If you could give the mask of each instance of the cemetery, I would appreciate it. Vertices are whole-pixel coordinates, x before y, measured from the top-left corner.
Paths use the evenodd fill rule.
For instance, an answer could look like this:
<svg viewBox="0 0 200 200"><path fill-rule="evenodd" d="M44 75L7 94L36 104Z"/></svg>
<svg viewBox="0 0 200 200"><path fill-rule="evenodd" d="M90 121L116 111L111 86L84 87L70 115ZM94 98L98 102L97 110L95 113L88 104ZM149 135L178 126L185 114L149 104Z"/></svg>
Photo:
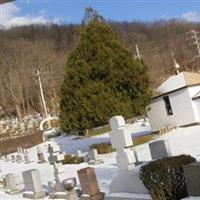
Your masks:
<svg viewBox="0 0 200 200"><path fill-rule="evenodd" d="M32 2L27 1L23 6L14 0L0 0L0 10L2 19L5 10L5 20L0 19L0 40L2 44L0 68L1 72L0 86L0 200L7 200L107 200L200 200L200 82L199 59L200 55L199 32L194 30L186 33L192 36L185 40L192 39L197 51L187 49L182 42L184 31L190 27L197 26L200 20L197 11L181 14L177 21L166 15L166 21L150 22L126 22L107 20L90 6L85 8L83 19L77 23L71 23L71 16L48 18L48 9L38 10L37 14L32 13L36 8L29 8L27 13L22 10ZM172 50L180 51L178 55L179 59L183 61L181 70ZM140 53L137 42L139 42L145 56ZM60 3L60 11L66 1L54 1ZM171 60L167 61L168 52L171 48ZM143 9L138 9L136 13L140 13ZM46 2L45 6L49 6L50 2ZM191 55L192 59L188 60Z"/></svg>
<svg viewBox="0 0 200 200"><path fill-rule="evenodd" d="M75 136L68 136L62 135L58 137L50 139L34 147L25 149L21 147L17 148L17 152L1 156L1 171L0 175L1 187L1 196L3 200L36 199L64 199L73 200L77 199L90 200L140 200L138 199L147 200L153 199L148 187L152 187L144 181L150 175L147 168L156 165L155 161L163 162L161 161L168 158L176 160L176 155L178 159L184 160L185 164L181 174L184 178L187 189L187 194L183 199L200 199L199 180L200 162L200 136L199 132L200 126L193 126L185 128L177 128L165 134L159 135L147 143L135 146L132 137L135 134L150 134L149 122L144 122L141 120L132 124L126 124L123 116L115 116L110 119L110 125L111 131L101 135L80 139L75 139ZM114 151L107 154L98 154L97 149L90 149L90 145L98 143L106 143L110 141ZM65 154L84 159L81 163L69 164L62 164ZM151 173L157 173L157 170L154 172L152 167ZM149 161L152 165L148 166ZM171 163L177 163L172 160ZM189 159L186 155L190 155ZM184 155L179 158L180 155Z"/></svg>

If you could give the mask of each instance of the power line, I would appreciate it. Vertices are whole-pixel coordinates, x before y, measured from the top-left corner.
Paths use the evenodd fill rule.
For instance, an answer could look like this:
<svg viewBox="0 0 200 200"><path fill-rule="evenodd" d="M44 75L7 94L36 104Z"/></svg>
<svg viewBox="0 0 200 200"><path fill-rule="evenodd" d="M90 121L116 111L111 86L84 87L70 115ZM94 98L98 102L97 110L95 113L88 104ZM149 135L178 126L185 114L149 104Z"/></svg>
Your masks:
<svg viewBox="0 0 200 200"><path fill-rule="evenodd" d="M198 55L197 53L196 57L200 57L200 45L199 40L200 38L198 36L199 32L194 30L189 31L191 32L187 32L187 34L192 34L192 36L186 39L188 40L192 40L190 39L194 40L191 45L195 45L197 48Z"/></svg>

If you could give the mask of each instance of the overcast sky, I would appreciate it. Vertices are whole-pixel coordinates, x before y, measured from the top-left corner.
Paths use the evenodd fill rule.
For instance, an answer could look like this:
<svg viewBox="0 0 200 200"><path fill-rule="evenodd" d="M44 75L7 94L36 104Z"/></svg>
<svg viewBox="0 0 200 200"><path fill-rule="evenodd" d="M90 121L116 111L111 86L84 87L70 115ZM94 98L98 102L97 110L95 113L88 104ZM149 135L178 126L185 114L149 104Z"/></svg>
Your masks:
<svg viewBox="0 0 200 200"><path fill-rule="evenodd" d="M91 6L95 9L108 20L121 21L132 21L136 20L145 21L150 21L162 19L168 19L175 18L184 19L190 21L200 21L200 0L196 1L188 0L123 0L17 0L14 2L5 4L0 6L0 25L8 27L14 25L20 25L36 23L48 23L49 21L53 21L56 23L80 23L83 16L85 7Z"/></svg>

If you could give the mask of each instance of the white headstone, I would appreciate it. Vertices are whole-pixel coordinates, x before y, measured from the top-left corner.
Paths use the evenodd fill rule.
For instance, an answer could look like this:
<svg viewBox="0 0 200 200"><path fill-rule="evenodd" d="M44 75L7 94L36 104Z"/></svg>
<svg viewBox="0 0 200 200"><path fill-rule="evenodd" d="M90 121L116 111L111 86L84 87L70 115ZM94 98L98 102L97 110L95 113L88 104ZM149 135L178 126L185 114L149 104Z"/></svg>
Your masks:
<svg viewBox="0 0 200 200"><path fill-rule="evenodd" d="M48 159L51 164L53 164L54 169L55 185L55 189L54 198L63 198L63 195L66 196L66 192L64 186L62 182L66 179L64 167L61 162L63 159L64 161L64 154L60 152L60 148L59 147L56 143L53 143L48 146L48 151L50 154ZM64 191L64 195L63 193Z"/></svg>
<svg viewBox="0 0 200 200"><path fill-rule="evenodd" d="M97 149L90 149L89 156L90 154L90 159L93 160L98 160L99 158L98 154Z"/></svg>
<svg viewBox="0 0 200 200"><path fill-rule="evenodd" d="M10 194L14 194L19 193L19 188L18 190L17 185L14 174L10 173L5 175L6 188L6 192Z"/></svg>
<svg viewBox="0 0 200 200"><path fill-rule="evenodd" d="M140 179L139 175L140 171L140 166L135 166L136 159L135 158L134 151L132 150L133 144L131 133L131 130L127 129L125 125L125 121L123 117L121 116L115 116L110 119L110 126L112 130L109 134L110 136L112 147L116 149L117 153L117 155L116 159L119 170L117 174L114 178L109 186L109 193L112 195L116 195L122 193L128 193L131 195L130 196L134 194L148 194L147 190ZM118 199L122 199L120 198L115 198Z"/></svg>
<svg viewBox="0 0 200 200"><path fill-rule="evenodd" d="M109 133L112 145L112 147L116 149L117 153L117 164L120 170L125 171L132 169L134 167L134 163L136 162L135 158L134 153L131 149L131 148L133 145L131 134L131 132L127 129L125 127L125 121L123 117L121 116L115 116L110 119L110 126L112 129L110 133Z"/></svg>
<svg viewBox="0 0 200 200"><path fill-rule="evenodd" d="M33 170L24 171L23 173L23 177L25 189L25 193L24 191L23 196L24 198L37 199L42 198L46 196L46 194L43 189L42 186L42 184L40 178L39 171L35 169L31 169Z"/></svg>
<svg viewBox="0 0 200 200"><path fill-rule="evenodd" d="M26 164L30 163L31 162L30 157L28 153L25 153L24 156L24 160Z"/></svg>
<svg viewBox="0 0 200 200"><path fill-rule="evenodd" d="M19 162L23 162L23 159L21 154L17 154L16 157L16 162L21 163Z"/></svg>

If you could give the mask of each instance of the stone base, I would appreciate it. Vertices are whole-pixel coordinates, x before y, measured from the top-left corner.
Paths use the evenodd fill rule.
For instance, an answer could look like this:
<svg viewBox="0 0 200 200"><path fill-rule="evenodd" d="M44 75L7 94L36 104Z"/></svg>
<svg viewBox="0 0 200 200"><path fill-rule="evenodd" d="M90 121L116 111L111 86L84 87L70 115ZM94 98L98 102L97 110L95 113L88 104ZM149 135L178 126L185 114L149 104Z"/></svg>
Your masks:
<svg viewBox="0 0 200 200"><path fill-rule="evenodd" d="M16 190L7 190L4 192L11 195L18 194L20 193L20 190L18 189L14 189Z"/></svg>
<svg viewBox="0 0 200 200"><path fill-rule="evenodd" d="M32 161L26 161L25 164L33 163L32 162Z"/></svg>
<svg viewBox="0 0 200 200"><path fill-rule="evenodd" d="M103 160L90 160L89 163L89 165L95 165L104 163Z"/></svg>
<svg viewBox="0 0 200 200"><path fill-rule="evenodd" d="M127 193L144 194L149 194L148 191L143 184L139 177L139 170L141 166L135 166L132 170L128 171L119 171L117 176L114 178L109 187L110 194L111 193Z"/></svg>
<svg viewBox="0 0 200 200"><path fill-rule="evenodd" d="M81 197L81 200L103 200L105 195L106 194L99 192L101 193L99 193L95 195L87 195L83 194Z"/></svg>
<svg viewBox="0 0 200 200"><path fill-rule="evenodd" d="M42 198L48 195L43 191L35 193L31 191L28 191L23 193L23 198L36 199Z"/></svg>
<svg viewBox="0 0 200 200"><path fill-rule="evenodd" d="M181 199L184 200L200 200L200 196L198 197L188 197Z"/></svg>
<svg viewBox="0 0 200 200"><path fill-rule="evenodd" d="M105 197L105 200L152 200L151 196L147 194L142 194L126 193L112 193L110 194Z"/></svg>
<svg viewBox="0 0 200 200"><path fill-rule="evenodd" d="M67 193L67 200L78 200L78 195L76 191L74 190Z"/></svg>
<svg viewBox="0 0 200 200"><path fill-rule="evenodd" d="M55 193L50 195L51 198L54 199L68 199L67 196L67 192L55 192Z"/></svg>

